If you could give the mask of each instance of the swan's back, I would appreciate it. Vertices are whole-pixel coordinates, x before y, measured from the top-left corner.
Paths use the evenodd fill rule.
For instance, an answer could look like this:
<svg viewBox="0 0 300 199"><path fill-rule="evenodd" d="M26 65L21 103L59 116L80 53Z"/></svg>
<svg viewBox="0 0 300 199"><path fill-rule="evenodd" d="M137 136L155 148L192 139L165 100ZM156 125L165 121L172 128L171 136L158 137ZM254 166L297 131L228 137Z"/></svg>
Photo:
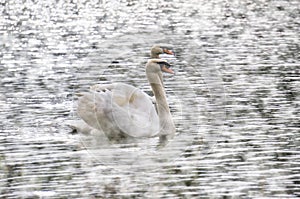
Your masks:
<svg viewBox="0 0 300 199"><path fill-rule="evenodd" d="M92 91L84 94L79 100L78 107L78 114L86 123L94 128L101 130L111 139L117 140L127 136L136 137L151 137L157 135L159 132L159 119L153 104L148 95L139 89L124 83L114 83L116 84L100 85L96 85L92 87Z"/></svg>

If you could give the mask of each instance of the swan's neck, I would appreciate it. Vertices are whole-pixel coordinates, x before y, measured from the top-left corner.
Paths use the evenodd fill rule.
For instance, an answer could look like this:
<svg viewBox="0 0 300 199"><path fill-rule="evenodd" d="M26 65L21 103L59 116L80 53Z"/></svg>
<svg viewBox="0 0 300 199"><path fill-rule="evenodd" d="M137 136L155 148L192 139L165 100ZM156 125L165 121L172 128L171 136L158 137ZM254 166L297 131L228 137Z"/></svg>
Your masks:
<svg viewBox="0 0 300 199"><path fill-rule="evenodd" d="M159 117L167 115L167 117L170 113L170 110L167 101L163 86L160 84L152 83L150 84L154 94L156 101L158 112Z"/></svg>
<svg viewBox="0 0 300 199"><path fill-rule="evenodd" d="M152 81L149 79L148 79L155 97L156 98L156 102L157 110L159 118L160 124L160 135L162 136L173 135L175 132L175 126L173 122L166 96L164 87L162 81L162 75L160 72L157 78L160 80L156 81Z"/></svg>

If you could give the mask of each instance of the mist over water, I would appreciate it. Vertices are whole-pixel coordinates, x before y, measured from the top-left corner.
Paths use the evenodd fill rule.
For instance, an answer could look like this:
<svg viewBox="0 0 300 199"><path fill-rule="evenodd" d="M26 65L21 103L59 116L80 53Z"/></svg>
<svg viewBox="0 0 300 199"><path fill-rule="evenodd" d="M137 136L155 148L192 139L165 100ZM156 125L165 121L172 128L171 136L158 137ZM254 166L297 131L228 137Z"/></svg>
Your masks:
<svg viewBox="0 0 300 199"><path fill-rule="evenodd" d="M299 0L270 0L226 1L220 0L128 1L38 1L0 1L0 111L0 198L226 198L296 198L300 196L299 178L300 168L299 106L300 56L299 51L300 13ZM76 93L87 91L91 85L118 82L130 84L150 94L151 90L146 78L144 69L152 44L166 44L172 47L177 56L162 56L171 63L176 75L164 74L164 80L169 104L177 130L175 138L163 149L156 150L157 137L126 144L110 144L105 138L90 135L72 134L72 130L65 125L66 121L79 119L76 112L77 98Z"/></svg>

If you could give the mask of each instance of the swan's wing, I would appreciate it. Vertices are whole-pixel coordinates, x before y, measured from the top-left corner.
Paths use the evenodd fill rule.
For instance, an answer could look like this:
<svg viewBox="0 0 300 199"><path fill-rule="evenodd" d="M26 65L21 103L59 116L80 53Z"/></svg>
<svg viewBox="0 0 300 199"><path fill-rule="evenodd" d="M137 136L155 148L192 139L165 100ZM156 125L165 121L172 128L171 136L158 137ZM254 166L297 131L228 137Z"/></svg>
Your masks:
<svg viewBox="0 0 300 199"><path fill-rule="evenodd" d="M139 89L129 85L125 84L116 84L112 91L113 101L113 117L116 123L123 132L133 137L151 137L159 133L159 120L155 109L152 102L147 94L143 92Z"/></svg>

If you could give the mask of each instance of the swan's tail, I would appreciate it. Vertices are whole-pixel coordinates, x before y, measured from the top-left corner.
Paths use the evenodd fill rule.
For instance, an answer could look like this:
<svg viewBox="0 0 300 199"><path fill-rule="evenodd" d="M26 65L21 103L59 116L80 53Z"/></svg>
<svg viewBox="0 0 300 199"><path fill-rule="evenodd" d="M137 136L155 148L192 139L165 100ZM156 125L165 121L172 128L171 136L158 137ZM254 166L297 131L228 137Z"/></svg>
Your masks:
<svg viewBox="0 0 300 199"><path fill-rule="evenodd" d="M81 120L69 120L65 122L65 126L66 125L70 128L71 128L73 132L79 132L85 134L90 134L93 129L92 127L91 127L83 121Z"/></svg>
<svg viewBox="0 0 300 199"><path fill-rule="evenodd" d="M80 98L79 98L77 111L79 116L90 126L97 129L102 130L100 123L102 123L103 118L106 118L105 114L106 116L112 110L111 99L111 93L107 92L90 92L86 93L83 93Z"/></svg>

